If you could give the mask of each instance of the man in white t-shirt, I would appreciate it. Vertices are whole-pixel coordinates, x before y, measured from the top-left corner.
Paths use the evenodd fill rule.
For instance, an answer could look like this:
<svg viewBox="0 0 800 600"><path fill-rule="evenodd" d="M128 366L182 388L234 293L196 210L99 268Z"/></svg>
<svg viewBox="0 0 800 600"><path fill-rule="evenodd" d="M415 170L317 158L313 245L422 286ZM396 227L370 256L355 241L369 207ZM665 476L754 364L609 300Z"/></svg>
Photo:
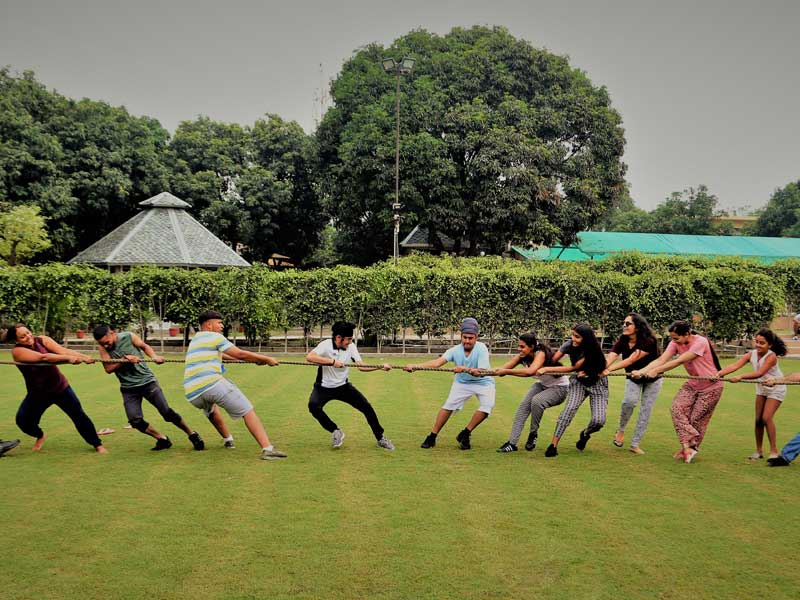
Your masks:
<svg viewBox="0 0 800 600"><path fill-rule="evenodd" d="M471 432L484 420L489 416L495 403L495 386L493 378L481 374L491 369L488 348L482 343L477 341L479 329L477 319L467 317L461 323L461 344L450 348L439 358L419 364L406 365L404 370L411 372L420 367L429 367L438 368L451 361L456 365L454 370L456 374L448 398L437 414L434 426L422 444L420 448L431 448L435 446L437 435L453 413L462 409L466 401L474 395L479 399L479 405L466 428L461 431L456 438L462 451L471 448Z"/></svg>
<svg viewBox="0 0 800 600"><path fill-rule="evenodd" d="M363 363L353 339L355 324L346 322L335 322L332 327L332 338L323 341L307 355L306 360L313 364L319 365L317 376L308 404L309 411L318 421L322 427L332 434L332 448L339 448L343 443L345 434L330 418L323 410L325 405L332 400L338 400L348 404L365 415L367 421L377 441L378 446L387 450L394 450L394 446L390 440L384 436L384 430L379 421L375 411L364 395L348 381L349 364L353 363L362 371L372 371L377 369L362 368ZM392 368L386 363L382 368L387 371Z"/></svg>

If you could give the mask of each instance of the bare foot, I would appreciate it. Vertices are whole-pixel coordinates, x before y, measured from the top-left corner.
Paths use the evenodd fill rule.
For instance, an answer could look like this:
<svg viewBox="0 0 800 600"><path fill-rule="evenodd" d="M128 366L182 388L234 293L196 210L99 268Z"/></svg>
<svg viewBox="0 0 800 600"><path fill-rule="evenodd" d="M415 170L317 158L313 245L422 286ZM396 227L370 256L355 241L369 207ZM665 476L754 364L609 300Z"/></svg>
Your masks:
<svg viewBox="0 0 800 600"><path fill-rule="evenodd" d="M630 452L631 452L638 455L644 455L645 453L646 452L639 447L630 447Z"/></svg>
<svg viewBox="0 0 800 600"><path fill-rule="evenodd" d="M105 447L101 445L102 446L97 446L95 449L98 454L104 454L108 453L108 451Z"/></svg>
<svg viewBox="0 0 800 600"><path fill-rule="evenodd" d="M32 448L32 451L40 451L46 438L46 434L44 432L41 437L37 439Z"/></svg>

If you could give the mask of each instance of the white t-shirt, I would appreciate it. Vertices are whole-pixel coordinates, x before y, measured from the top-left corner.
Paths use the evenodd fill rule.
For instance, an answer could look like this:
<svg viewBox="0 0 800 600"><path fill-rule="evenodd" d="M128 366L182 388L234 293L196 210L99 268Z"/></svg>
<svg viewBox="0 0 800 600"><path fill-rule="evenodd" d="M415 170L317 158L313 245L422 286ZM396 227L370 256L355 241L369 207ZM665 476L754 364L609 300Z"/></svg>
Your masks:
<svg viewBox="0 0 800 600"><path fill-rule="evenodd" d="M346 365L352 362L362 362L362 359L358 351L355 343L351 342L346 350L334 348L333 339L328 339L321 342L313 351L318 356L339 361ZM320 366L322 374L321 385L326 388L335 388L344 385L347 381L349 368L334 368L331 366Z"/></svg>

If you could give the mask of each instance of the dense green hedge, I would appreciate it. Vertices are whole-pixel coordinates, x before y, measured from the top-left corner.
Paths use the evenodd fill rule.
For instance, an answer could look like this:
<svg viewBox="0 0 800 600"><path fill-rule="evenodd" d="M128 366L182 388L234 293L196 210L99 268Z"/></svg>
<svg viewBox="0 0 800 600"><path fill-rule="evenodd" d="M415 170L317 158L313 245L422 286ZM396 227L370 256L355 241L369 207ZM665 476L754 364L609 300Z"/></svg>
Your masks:
<svg viewBox="0 0 800 600"><path fill-rule="evenodd" d="M476 317L489 338L509 337L532 329L546 336L563 336L576 321L586 321L614 336L627 312L641 312L660 331L674 319L694 319L698 327L717 339L735 339L751 333L768 322L788 304L795 306L800 295L800 260L791 260L767 265L736 259L648 258L634 253L592 263L524 263L496 258L461 259L414 256L402 259L398 268L386 263L367 268L340 266L326 270L276 272L264 267L210 271L141 267L116 276L92 267L51 264L38 267L0 268L0 317L4 322L23 321L60 339L66 330L87 329L94 323L107 322L122 328L154 317L190 325L200 312L211 306L224 314L229 323L240 323L250 341L264 340L270 330L302 327L309 333L340 318L357 322L369 333L387 335L407 326L422 334L443 335L468 314Z"/></svg>

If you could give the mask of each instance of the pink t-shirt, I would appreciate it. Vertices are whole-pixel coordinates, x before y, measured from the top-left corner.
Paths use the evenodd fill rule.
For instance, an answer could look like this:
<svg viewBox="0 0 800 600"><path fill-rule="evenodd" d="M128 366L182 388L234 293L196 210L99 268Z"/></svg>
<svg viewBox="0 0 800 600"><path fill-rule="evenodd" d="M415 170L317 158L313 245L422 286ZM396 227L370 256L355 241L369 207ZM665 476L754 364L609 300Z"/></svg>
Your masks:
<svg viewBox="0 0 800 600"><path fill-rule="evenodd" d="M713 358L708 340L704 337L700 335L693 335L688 344L679 344L672 340L668 345L666 351L670 352L674 355L679 355L690 351L698 357L693 360L685 363L683 365L688 373L693 376L716 377L718 370L714 363ZM723 386L723 382L715 382L699 380L689 380L688 383L697 390L706 390Z"/></svg>

